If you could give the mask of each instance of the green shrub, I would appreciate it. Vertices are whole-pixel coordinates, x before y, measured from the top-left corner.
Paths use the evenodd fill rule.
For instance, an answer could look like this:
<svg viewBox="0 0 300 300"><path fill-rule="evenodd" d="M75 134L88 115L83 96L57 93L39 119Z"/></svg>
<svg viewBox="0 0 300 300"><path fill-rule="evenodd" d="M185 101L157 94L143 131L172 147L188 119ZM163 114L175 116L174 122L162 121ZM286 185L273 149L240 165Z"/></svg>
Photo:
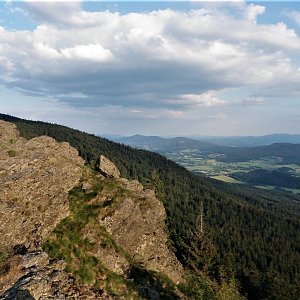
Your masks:
<svg viewBox="0 0 300 300"><path fill-rule="evenodd" d="M218 299L215 292L214 292L213 288L208 282L208 281L201 277L196 275L189 275L186 277L186 281L185 283L180 285L179 288L182 293L188 297L188 299L195 300L216 300Z"/></svg>

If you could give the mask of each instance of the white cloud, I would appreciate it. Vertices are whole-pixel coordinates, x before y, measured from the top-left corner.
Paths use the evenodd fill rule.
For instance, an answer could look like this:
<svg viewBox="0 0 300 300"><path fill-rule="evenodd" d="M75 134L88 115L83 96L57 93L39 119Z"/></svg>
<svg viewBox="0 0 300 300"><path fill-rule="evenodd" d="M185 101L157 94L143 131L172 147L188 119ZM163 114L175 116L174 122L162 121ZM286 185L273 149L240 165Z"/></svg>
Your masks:
<svg viewBox="0 0 300 300"><path fill-rule="evenodd" d="M48 45L41 42L36 42L38 43L34 43L33 48L35 50L33 53L43 58L51 60L58 59L60 56L60 52L53 48Z"/></svg>
<svg viewBox="0 0 300 300"><path fill-rule="evenodd" d="M189 103L193 105L206 106L211 106L224 105L225 102L222 100L217 98L213 91L209 91L207 92L202 94L196 95L198 94L190 94L182 95L181 100L182 98L185 104Z"/></svg>
<svg viewBox="0 0 300 300"><path fill-rule="evenodd" d="M274 93L274 86L282 93L299 93L298 83L300 79L299 60L295 59L300 51L300 39L294 30L282 23L270 25L256 24L257 16L265 11L264 6L243 4L237 7L238 14L230 14L219 8L201 8L185 12L166 10L160 10L147 13L136 13L124 14L105 12L91 12L83 11L79 2L31 2L27 3L28 12L39 24L34 31L17 30L11 31L0 27L0 76L2 83L31 94L42 95L51 95L61 101L76 106L122 105L130 108L134 115L144 107L164 109L166 115L182 118L184 108L197 107L207 108L227 104L217 92L230 88L247 88L254 91L259 97ZM75 98L71 95L83 95Z"/></svg>
<svg viewBox="0 0 300 300"><path fill-rule="evenodd" d="M89 44L87 45L76 45L75 47L62 49L61 51L62 55L66 57L68 59L79 59L97 61L101 61L99 62L111 60L113 57L112 53L108 50L103 48L100 44Z"/></svg>
<svg viewBox="0 0 300 300"><path fill-rule="evenodd" d="M265 7L260 5L258 5L250 4L246 9L245 13L246 19L250 21L251 22L256 23L257 17L259 15L264 13L265 11Z"/></svg>

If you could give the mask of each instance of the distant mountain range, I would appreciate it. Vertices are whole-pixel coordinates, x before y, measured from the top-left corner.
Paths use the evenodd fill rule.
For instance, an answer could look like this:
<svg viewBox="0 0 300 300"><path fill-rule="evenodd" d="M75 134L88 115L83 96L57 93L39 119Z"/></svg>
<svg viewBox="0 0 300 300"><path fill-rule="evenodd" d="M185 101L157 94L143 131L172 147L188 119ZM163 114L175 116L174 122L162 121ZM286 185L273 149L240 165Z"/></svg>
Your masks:
<svg viewBox="0 0 300 300"><path fill-rule="evenodd" d="M200 151L203 156L211 154L223 154L217 159L220 161L233 162L254 160L264 157L276 157L280 158L282 163L293 163L300 164L300 139L299 144L287 143L275 143L261 146L251 147L244 147L222 146L210 142L197 140L183 137L169 138L164 138L156 136L152 136L134 135L134 136L119 138L114 141L137 148L145 149L161 153L162 154L169 152L175 152L187 150L191 150ZM275 136L276 136L279 141L281 136L286 138L290 136L290 140L297 140L295 135L273 135L273 139L271 136L257 137L260 141L275 140Z"/></svg>
<svg viewBox="0 0 300 300"><path fill-rule="evenodd" d="M200 141L208 146L212 144L220 146L231 147L248 147L263 146L270 145L276 143L289 143L300 144L300 134L273 134L261 136L202 136L175 138L164 138L157 136L146 136L137 134L137 135L130 136L112 135L107 134L105 135L100 135L111 140L126 144L130 144L133 146L139 146L144 145L145 149L150 141L151 145L151 149L156 144L158 149L164 143L172 141L176 142L178 139L182 139L181 142L186 143L191 143L196 141Z"/></svg>
<svg viewBox="0 0 300 300"><path fill-rule="evenodd" d="M113 141L119 139L119 138L123 138L124 137L123 135L113 134L101 134L103 133L99 134L99 137L105 138Z"/></svg>
<svg viewBox="0 0 300 300"><path fill-rule="evenodd" d="M257 136L234 136L220 137L216 136L198 137L193 137L193 139L199 140L212 143L223 146L242 147L246 147L263 146L272 144L277 143L291 143L300 144L300 134L269 134L271 135Z"/></svg>
<svg viewBox="0 0 300 300"><path fill-rule="evenodd" d="M164 152L169 151L169 152L182 150L189 149L198 149L204 151L216 151L225 147L219 146L209 142L205 142L193 139L182 137L168 138L164 138L157 136L152 136L134 135L134 136L118 138L114 141L134 147L149 150L160 152Z"/></svg>

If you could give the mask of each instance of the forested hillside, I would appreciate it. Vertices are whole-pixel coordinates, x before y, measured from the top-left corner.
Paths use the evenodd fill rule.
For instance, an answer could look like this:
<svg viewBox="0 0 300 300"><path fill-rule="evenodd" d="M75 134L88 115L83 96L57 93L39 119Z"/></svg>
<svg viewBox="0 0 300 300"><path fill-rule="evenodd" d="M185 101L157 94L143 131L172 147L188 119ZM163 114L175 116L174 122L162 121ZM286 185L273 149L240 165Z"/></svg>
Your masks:
<svg viewBox="0 0 300 300"><path fill-rule="evenodd" d="M176 254L183 264L195 274L204 272L214 280L232 282L239 280L243 294L249 299L282 299L296 300L300 298L300 260L299 256L300 246L300 197L295 195L290 197L277 193L253 194L254 189L249 191L237 190L232 186L223 185L213 186L210 181L193 174L173 162L158 154L121 145L96 136L58 125L24 120L9 116L0 114L0 119L15 123L23 136L28 139L40 135L52 136L59 141L66 141L79 150L81 156L89 163L93 164L100 154L107 156L116 164L124 177L140 180L144 185L155 186L158 196L163 202L167 212L167 225L170 236L170 243L174 248ZM204 227L201 231L200 213L203 204ZM198 281L194 280L194 288Z"/></svg>
<svg viewBox="0 0 300 300"><path fill-rule="evenodd" d="M300 189L300 177L289 174L289 172L280 170L274 170L272 171L260 169L258 170L254 170L247 173L236 173L232 176L238 180L242 181L254 186L264 185L268 186L272 186L288 188L293 189Z"/></svg>
<svg viewBox="0 0 300 300"><path fill-rule="evenodd" d="M246 147L242 148L232 147L223 148L222 154L223 153L227 155L219 159L222 161L233 162L243 161L247 161L264 157L281 157L281 164L300 164L300 144L280 143L270 145L257 147Z"/></svg>

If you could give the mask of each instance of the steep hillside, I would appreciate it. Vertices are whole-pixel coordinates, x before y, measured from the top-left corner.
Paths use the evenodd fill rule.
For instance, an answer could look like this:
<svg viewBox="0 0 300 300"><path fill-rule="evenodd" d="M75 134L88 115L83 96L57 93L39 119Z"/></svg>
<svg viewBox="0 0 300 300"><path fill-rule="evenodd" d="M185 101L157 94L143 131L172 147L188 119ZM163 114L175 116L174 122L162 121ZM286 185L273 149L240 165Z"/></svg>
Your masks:
<svg viewBox="0 0 300 300"><path fill-rule="evenodd" d="M235 148L236 147L229 148L225 148L225 150L221 152L227 155L223 157L222 156L221 160L230 162L239 161L247 161L264 157L279 157L282 164L300 164L300 144L280 143L270 145L257 147Z"/></svg>
<svg viewBox="0 0 300 300"><path fill-rule="evenodd" d="M104 139L62 126L38 122L26 121L1 114L1 118L15 122L23 137L30 138L45 134L54 137L59 141L67 141L74 147L78 149L81 156L93 165L101 153L110 158L120 170L123 177L130 179L137 179L143 183L146 188L155 186L157 195L162 201L166 210L166 221L171 243L180 262L194 274L207 274L220 285L223 282L230 284L239 280L244 294L250 299L299 299L299 247L300 241L299 230L300 226L299 221L300 209L299 200L296 196L287 203L295 213L287 215L284 201L269 201L266 207L264 199L268 201L268 193L264 198L252 199L251 195L245 196L215 188L203 178L192 174L185 169L157 154L114 143ZM200 299L196 289L203 285L197 278L191 275L191 283L185 292L190 294L190 299ZM204 230L201 230L201 215L204 216ZM203 214L200 213L203 203Z"/></svg>
<svg viewBox="0 0 300 300"><path fill-rule="evenodd" d="M198 279L200 286L193 291L191 287L191 278L173 253L165 225L166 214L163 204L156 196L154 190L145 187L136 180L121 179L119 170L110 160L102 155L97 162L95 169L85 166L83 159L79 157L77 151L65 142L59 143L52 138L43 136L27 140L19 136L15 125L0 120L0 146L1 180L2 186L0 202L1 207L0 222L1 237L0 250L0 299L166 299L197 299L200 294L206 299L223 300L223 294L233 295L235 299L242 299L234 284L213 282L203 274Z"/></svg>
<svg viewBox="0 0 300 300"><path fill-rule="evenodd" d="M130 181L118 176L119 172L109 160L103 157L98 167L100 173L83 166L84 162L78 155L77 151L66 143L59 143L49 137L43 136L28 140L20 138L15 125L0 120L0 139L1 197L0 230L1 234L0 249L1 256L0 281L0 298L11 299L28 297L34 299L57 299L67 292L70 298L75 299L89 295L89 299L95 299L130 295L131 298L147 297L151 294L163 294L169 299L179 298L175 290L175 285L183 281L183 268L167 245L168 239L165 229L165 209L152 190L146 189L137 181ZM166 282L170 287L163 287ZM84 287L85 283L92 288ZM144 278L138 278L142 273ZM72 280L72 274L77 281ZM49 254L42 252L41 248Z"/></svg>

